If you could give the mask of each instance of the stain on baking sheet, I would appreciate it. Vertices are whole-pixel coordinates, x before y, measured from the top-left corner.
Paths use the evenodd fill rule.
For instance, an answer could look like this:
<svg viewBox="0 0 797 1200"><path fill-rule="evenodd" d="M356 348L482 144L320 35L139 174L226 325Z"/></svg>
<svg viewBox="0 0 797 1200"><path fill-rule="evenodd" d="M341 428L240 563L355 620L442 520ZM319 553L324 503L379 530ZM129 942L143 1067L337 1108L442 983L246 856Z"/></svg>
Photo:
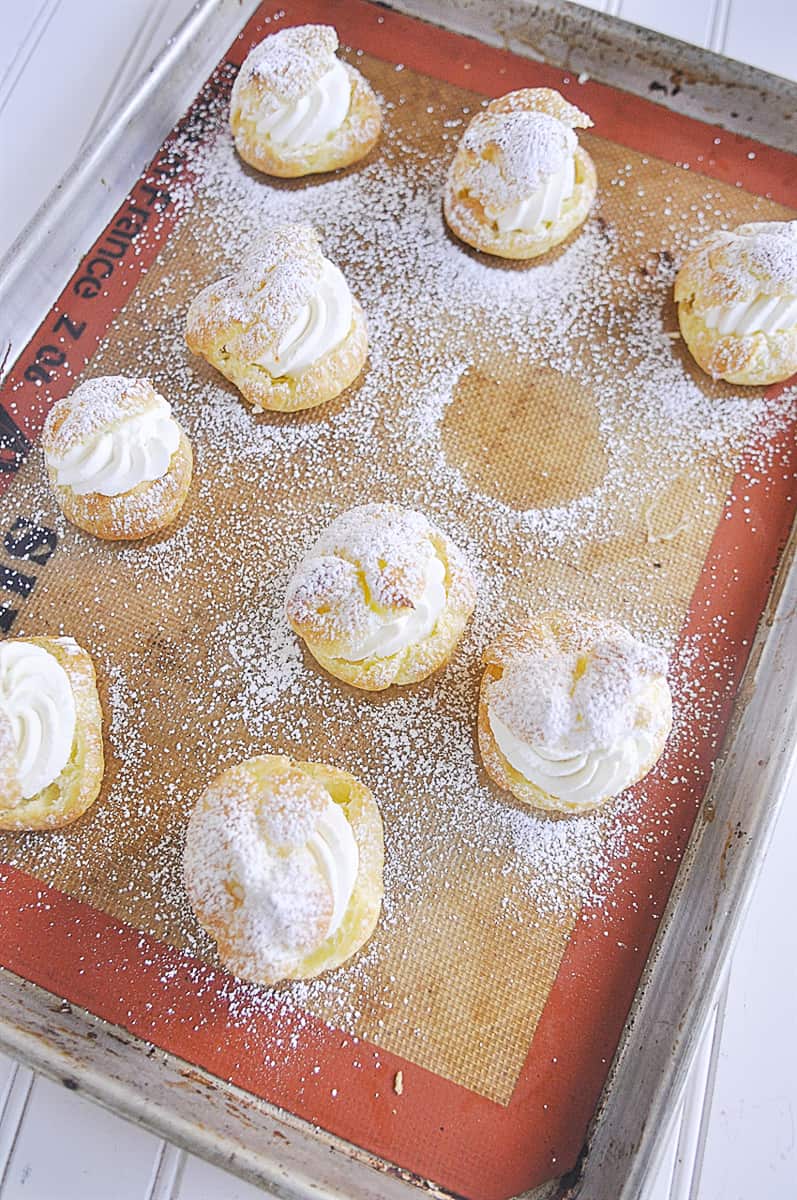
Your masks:
<svg viewBox="0 0 797 1200"><path fill-rule="evenodd" d="M518 510L561 504L591 492L600 482L605 472L606 459L601 442L598 410L584 386L557 371L535 362L530 356L513 361L486 362L469 367L456 384L453 398L442 421L442 442L448 461L459 469L474 491L482 492ZM580 431L577 442L571 436L574 427Z"/></svg>

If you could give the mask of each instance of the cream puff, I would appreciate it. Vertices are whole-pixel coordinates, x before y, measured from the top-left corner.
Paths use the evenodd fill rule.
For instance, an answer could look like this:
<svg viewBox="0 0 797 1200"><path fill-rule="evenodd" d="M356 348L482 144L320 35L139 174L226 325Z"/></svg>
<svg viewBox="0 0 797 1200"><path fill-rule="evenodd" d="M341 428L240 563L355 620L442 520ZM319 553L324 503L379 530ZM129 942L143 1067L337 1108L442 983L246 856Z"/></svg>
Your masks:
<svg viewBox="0 0 797 1200"><path fill-rule="evenodd" d="M460 239L476 249L508 259L530 259L543 254L561 242L584 221L595 198L597 186L595 167L588 153L579 144L573 129L591 127L593 121L554 90L541 88L516 90L490 103L471 120L449 168L444 193L444 212L449 227Z"/></svg>
<svg viewBox="0 0 797 1200"><path fill-rule="evenodd" d="M0 830L53 830L74 822L93 804L99 794L104 770L102 714L91 657L70 638L13 638L0 642Z"/></svg>
<svg viewBox="0 0 797 1200"><path fill-rule="evenodd" d="M45 462L53 491L66 518L85 531L107 540L135 540L162 530L176 519L187 497L192 477L192 449L169 405L148 380L116 376L101 376L82 383L72 394L56 403L48 416L42 438Z"/></svg>
<svg viewBox="0 0 797 1200"><path fill-rule="evenodd" d="M216 942L221 961L236 977L267 986L282 980L310 978L341 965L363 946L377 925L383 894L383 832L380 811L370 791L350 774L323 764L293 761L282 755L262 755L225 770L204 790L189 818L184 851L184 879L188 898L200 924Z"/></svg>
<svg viewBox="0 0 797 1200"><path fill-rule="evenodd" d="M186 337L189 348L206 359L231 381L256 411L267 409L291 413L322 404L344 391L358 377L367 356L368 340L364 315L339 268L322 254L317 233L310 225L281 224L247 254L236 272L207 287L194 298L188 311Z"/></svg>
<svg viewBox="0 0 797 1200"><path fill-rule="evenodd" d="M757 222L744 224L731 231L714 231L688 254L675 279L675 292L681 333L695 361L714 378L741 385L765 385L785 380L797 372L797 220L782 222Z"/></svg>
<svg viewBox="0 0 797 1200"><path fill-rule="evenodd" d="M659 759L672 723L671 695L666 677L667 663L664 653L641 642L620 625L558 612L546 612L504 632L484 654L485 671L481 685L478 721L478 740L484 766L493 781L529 807L553 813L584 814L596 809L645 776Z"/></svg>
<svg viewBox="0 0 797 1200"><path fill-rule="evenodd" d="M381 113L374 91L359 71L337 58L338 38L334 27L325 25L304 25L286 28L266 37L248 53L232 88L230 118L237 153L251 166L271 176L292 177L335 170L361 160L377 142L381 128Z"/></svg>
<svg viewBox="0 0 797 1200"><path fill-rule="evenodd" d="M287 620L321 666L338 679L365 690L380 690L392 685L421 681L449 660L475 607L476 585L464 555L452 541L422 514L395 504L373 503L349 510L334 520L311 547L289 582L286 599Z"/></svg>

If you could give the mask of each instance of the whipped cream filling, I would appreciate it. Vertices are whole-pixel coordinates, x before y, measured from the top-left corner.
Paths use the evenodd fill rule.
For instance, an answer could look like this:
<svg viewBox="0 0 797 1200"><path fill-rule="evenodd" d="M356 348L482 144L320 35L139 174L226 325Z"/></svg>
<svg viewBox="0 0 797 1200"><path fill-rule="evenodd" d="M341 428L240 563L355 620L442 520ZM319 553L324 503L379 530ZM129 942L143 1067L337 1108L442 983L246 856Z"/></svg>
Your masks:
<svg viewBox="0 0 797 1200"><path fill-rule="evenodd" d="M572 196L575 189L575 157L570 155L559 170L550 175L533 194L514 203L501 207L484 206L486 217L496 224L500 232L522 232L527 233L542 232L545 227L558 219L565 203Z"/></svg>
<svg viewBox="0 0 797 1200"><path fill-rule="evenodd" d="M359 852L353 832L343 809L329 797L329 802L307 844L307 848L313 857L317 867L328 884L333 902L333 910L326 936L331 938L340 927L352 897L359 867Z"/></svg>
<svg viewBox="0 0 797 1200"><path fill-rule="evenodd" d="M54 470L57 485L70 487L77 496L92 493L111 497L126 493L141 483L154 481L165 475L180 442L180 427L171 415L171 405L159 396L157 405L148 411L123 419L75 446L62 456L47 455L47 466Z"/></svg>
<svg viewBox="0 0 797 1200"><path fill-rule="evenodd" d="M500 718L488 704L488 719L496 743L509 764L529 782L548 794L572 804L589 808L606 798L619 794L636 779L653 754L654 738L652 728L637 726L621 736L613 744L580 751L555 750L521 740Z"/></svg>
<svg viewBox="0 0 797 1200"><path fill-rule="evenodd" d="M351 293L342 271L325 257L315 296L300 311L284 333L275 349L256 361L274 378L283 377L298 378L326 354L340 344L349 333L352 323L353 309Z"/></svg>
<svg viewBox="0 0 797 1200"><path fill-rule="evenodd" d="M725 306L714 306L704 311L701 315L706 326L722 335L732 334L740 336L758 332L769 334L789 330L797 326L797 295L759 295L755 299Z"/></svg>
<svg viewBox="0 0 797 1200"><path fill-rule="evenodd" d="M436 554L428 560L425 575L425 584L423 593L413 609L397 617L386 617L373 610L370 615L370 628L366 636L349 649L345 655L345 661L358 662L370 658L387 658L412 645L420 642L431 634L446 603L445 566Z"/></svg>
<svg viewBox="0 0 797 1200"><path fill-rule="evenodd" d="M0 703L12 727L18 761L17 775L23 799L30 799L56 780L70 759L76 727L76 713L74 697L68 676L55 657L42 647L26 642L10 640L0 643Z"/></svg>
<svg viewBox="0 0 797 1200"><path fill-rule="evenodd" d="M272 94L268 95L254 113L249 114L255 125L257 134L269 136L274 144L289 150L297 150L305 146L316 146L341 127L347 115L351 99L351 80L343 63L333 56L330 68L315 83L309 91L296 100L281 101Z"/></svg>

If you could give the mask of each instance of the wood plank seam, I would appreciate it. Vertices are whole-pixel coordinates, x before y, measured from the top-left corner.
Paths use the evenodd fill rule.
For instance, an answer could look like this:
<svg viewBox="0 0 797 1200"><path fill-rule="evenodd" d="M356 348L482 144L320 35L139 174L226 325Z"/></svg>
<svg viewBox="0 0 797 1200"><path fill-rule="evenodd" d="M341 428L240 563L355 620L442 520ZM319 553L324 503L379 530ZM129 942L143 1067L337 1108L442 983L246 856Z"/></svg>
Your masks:
<svg viewBox="0 0 797 1200"><path fill-rule="evenodd" d="M0 1111L0 1195L4 1193L11 1162L29 1103L35 1078L32 1070L17 1064L14 1068L3 1096Z"/></svg>
<svg viewBox="0 0 797 1200"><path fill-rule="evenodd" d="M143 1200L178 1200L180 1185L187 1157L185 1152L167 1141L161 1141L153 1167L152 1176Z"/></svg>
<svg viewBox="0 0 797 1200"><path fill-rule="evenodd" d="M732 0L713 0L712 8L709 15L706 40L706 47L718 53L724 53L727 37Z"/></svg>
<svg viewBox="0 0 797 1200"><path fill-rule="evenodd" d="M704 1092L704 1100L696 1142L690 1188L683 1200L700 1200L700 1189L705 1152L711 1119L719 1060L723 1042L723 1034L730 990L730 981L733 964L732 955L720 987L715 1014L709 1059Z"/></svg>
<svg viewBox="0 0 797 1200"><path fill-rule="evenodd" d="M28 31L0 81L0 115L1 115L37 49L49 25L63 0L44 0L40 8L28 27Z"/></svg>
<svg viewBox="0 0 797 1200"><path fill-rule="evenodd" d="M112 79L93 117L89 123L81 145L82 149L98 129L119 105L124 98L140 80L146 67L154 56L155 51L150 53L159 20L162 14L159 0L149 0L149 4L145 6L143 14L130 39L127 53L120 71Z"/></svg>

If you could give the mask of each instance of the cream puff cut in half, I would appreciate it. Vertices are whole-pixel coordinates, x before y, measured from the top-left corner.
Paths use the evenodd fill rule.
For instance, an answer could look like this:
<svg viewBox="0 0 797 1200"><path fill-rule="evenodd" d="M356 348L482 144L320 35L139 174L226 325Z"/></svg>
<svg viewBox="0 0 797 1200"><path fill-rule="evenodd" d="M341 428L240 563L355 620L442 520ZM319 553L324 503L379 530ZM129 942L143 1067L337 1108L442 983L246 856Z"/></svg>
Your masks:
<svg viewBox="0 0 797 1200"><path fill-rule="evenodd" d="M337 58L338 38L333 26L312 24L287 28L266 37L248 53L232 89L230 120L235 145L243 160L258 170L276 177L294 177L343 168L363 158L380 138L381 113L374 91L359 71Z"/></svg>
<svg viewBox="0 0 797 1200"><path fill-rule="evenodd" d="M554 813L583 814L599 807L645 776L659 759L672 724L671 696L666 677L667 661L662 652L643 643L619 625L559 612L546 612L504 632L484 654L485 669L481 689L478 722L478 739L484 767L495 782L529 807Z"/></svg>
<svg viewBox="0 0 797 1200"><path fill-rule="evenodd" d="M13 831L58 829L78 819L94 802L100 791L104 768L101 709L91 657L70 638L35 637L0 641L0 829Z"/></svg>
<svg viewBox="0 0 797 1200"><path fill-rule="evenodd" d="M370 791L346 772L319 763L295 762L281 755L262 755L227 769L210 783L196 804L189 821L184 852L184 878L188 897L199 922L215 940L221 961L236 977L267 986L282 980L308 978L340 966L366 943L378 921L383 893L383 832L380 812Z"/></svg>
<svg viewBox="0 0 797 1200"><path fill-rule="evenodd" d="M508 259L530 259L545 253L561 242L584 221L595 198L597 185L595 169L589 154L579 145L574 129L592 126L591 119L552 89L543 88L517 90L493 101L472 119L460 143L448 172L444 195L444 213L450 229L464 242L479 250Z"/></svg>
<svg viewBox="0 0 797 1200"><path fill-rule="evenodd" d="M334 520L311 547L289 583L286 601L287 620L321 666L338 679L368 691L381 690L393 684L410 684L424 679L449 660L474 609L476 593L474 580L464 555L450 539L421 513L393 504L373 503L349 510Z"/></svg>
<svg viewBox="0 0 797 1200"><path fill-rule="evenodd" d="M188 311L186 336L189 349L205 358L234 384L255 410L298 411L324 403L344 391L358 376L367 356L368 342L364 315L339 268L322 254L316 231L309 225L285 224L274 227L269 235L246 255L236 272L205 288L192 302Z"/></svg>
<svg viewBox="0 0 797 1200"><path fill-rule="evenodd" d="M193 463L191 445L173 415L170 404L155 390L149 380L105 375L87 381L53 407L44 426L42 444L50 482L62 511L73 524L103 540L133 540L154 534L173 522L182 508L190 487Z"/></svg>
<svg viewBox="0 0 797 1200"><path fill-rule="evenodd" d="M698 365L714 378L741 385L767 385L787 379L797 372L797 220L782 222L757 222L744 224L731 231L714 231L688 254L675 279L675 295L681 334Z"/></svg>

